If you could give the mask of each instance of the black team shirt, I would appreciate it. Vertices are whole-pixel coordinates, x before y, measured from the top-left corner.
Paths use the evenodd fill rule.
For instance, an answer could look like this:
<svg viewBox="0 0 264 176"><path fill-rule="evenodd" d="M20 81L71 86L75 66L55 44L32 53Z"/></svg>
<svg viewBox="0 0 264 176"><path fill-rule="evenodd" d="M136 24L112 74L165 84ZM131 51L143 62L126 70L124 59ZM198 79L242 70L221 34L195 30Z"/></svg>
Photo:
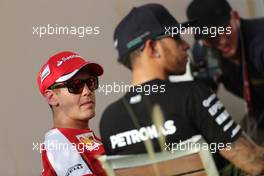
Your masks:
<svg viewBox="0 0 264 176"><path fill-rule="evenodd" d="M240 136L241 132L240 126L235 122L226 110L222 103L213 92L201 84L192 81L186 82L173 83L168 80L160 80L156 79L145 83L139 86L145 88L152 87L152 92L141 91L145 89L136 89L125 94L125 96L108 106L104 112L100 124L100 131L102 140L104 144L107 155L120 155L146 153L144 144L144 140L151 139L156 152L161 151L158 139L158 135L164 135L168 146L169 143L178 143L199 134L210 144L222 144L221 146L233 143ZM158 129L154 124L152 118L152 107L156 104L160 106L164 117L163 124L161 124L161 133L158 133ZM126 101L136 118L134 121L125 105L124 100ZM135 125L135 120L139 127Z"/></svg>

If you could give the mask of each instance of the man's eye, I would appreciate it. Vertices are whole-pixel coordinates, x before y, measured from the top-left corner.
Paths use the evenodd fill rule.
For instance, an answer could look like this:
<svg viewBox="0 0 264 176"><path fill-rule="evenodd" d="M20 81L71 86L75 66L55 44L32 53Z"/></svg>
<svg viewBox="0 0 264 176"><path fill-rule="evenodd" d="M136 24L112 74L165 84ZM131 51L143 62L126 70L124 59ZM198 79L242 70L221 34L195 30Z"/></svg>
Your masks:
<svg viewBox="0 0 264 176"><path fill-rule="evenodd" d="M81 81L79 80L74 80L68 83L73 84L77 85L81 83Z"/></svg>

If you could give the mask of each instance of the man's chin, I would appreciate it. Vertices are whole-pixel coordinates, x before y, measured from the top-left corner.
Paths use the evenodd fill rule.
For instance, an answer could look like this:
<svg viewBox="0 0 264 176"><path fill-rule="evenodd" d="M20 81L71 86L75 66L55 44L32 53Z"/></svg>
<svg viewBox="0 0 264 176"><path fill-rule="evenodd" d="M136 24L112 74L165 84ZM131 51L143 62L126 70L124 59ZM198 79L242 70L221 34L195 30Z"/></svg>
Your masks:
<svg viewBox="0 0 264 176"><path fill-rule="evenodd" d="M180 76L185 74L186 72L186 70L183 71L179 73Z"/></svg>
<svg viewBox="0 0 264 176"><path fill-rule="evenodd" d="M92 119L95 115L95 112L85 112L82 116L83 118L81 119L86 120Z"/></svg>
<svg viewBox="0 0 264 176"><path fill-rule="evenodd" d="M235 56L235 49L231 49L230 51L226 52L222 52L222 56L227 58L231 58Z"/></svg>
<svg viewBox="0 0 264 176"><path fill-rule="evenodd" d="M185 74L186 73L186 69L182 70L176 70L170 73L169 75L175 75L180 76Z"/></svg>

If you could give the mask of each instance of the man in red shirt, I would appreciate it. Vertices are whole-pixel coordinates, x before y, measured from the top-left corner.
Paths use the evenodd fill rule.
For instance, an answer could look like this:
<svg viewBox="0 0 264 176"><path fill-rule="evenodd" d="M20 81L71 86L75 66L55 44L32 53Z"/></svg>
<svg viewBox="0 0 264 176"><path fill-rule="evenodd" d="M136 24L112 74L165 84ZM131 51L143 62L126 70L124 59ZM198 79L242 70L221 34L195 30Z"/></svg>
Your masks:
<svg viewBox="0 0 264 176"><path fill-rule="evenodd" d="M53 116L53 128L48 131L45 136L45 141L42 146L43 176L53 176L57 175L64 176L86 176L105 175L103 170L96 156L104 154L104 149L100 139L96 137L93 131L89 129L89 120L95 116L95 91L98 87L98 76L103 75L103 69L99 64L87 61L77 54L72 52L60 52L50 58L41 68L37 78L38 85L41 93L51 107Z"/></svg>

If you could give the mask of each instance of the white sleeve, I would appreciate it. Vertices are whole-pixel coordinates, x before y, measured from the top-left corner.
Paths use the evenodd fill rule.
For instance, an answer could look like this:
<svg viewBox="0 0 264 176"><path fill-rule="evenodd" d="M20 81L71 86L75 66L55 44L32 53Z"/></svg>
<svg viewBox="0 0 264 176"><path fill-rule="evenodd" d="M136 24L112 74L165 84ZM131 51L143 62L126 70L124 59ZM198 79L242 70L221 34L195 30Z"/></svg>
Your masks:
<svg viewBox="0 0 264 176"><path fill-rule="evenodd" d="M91 170L83 159L81 155L76 149L74 145L58 130L57 129L53 129L46 134L45 139L45 148L47 152L47 156L50 163L58 176L79 176L83 175L92 174Z"/></svg>

